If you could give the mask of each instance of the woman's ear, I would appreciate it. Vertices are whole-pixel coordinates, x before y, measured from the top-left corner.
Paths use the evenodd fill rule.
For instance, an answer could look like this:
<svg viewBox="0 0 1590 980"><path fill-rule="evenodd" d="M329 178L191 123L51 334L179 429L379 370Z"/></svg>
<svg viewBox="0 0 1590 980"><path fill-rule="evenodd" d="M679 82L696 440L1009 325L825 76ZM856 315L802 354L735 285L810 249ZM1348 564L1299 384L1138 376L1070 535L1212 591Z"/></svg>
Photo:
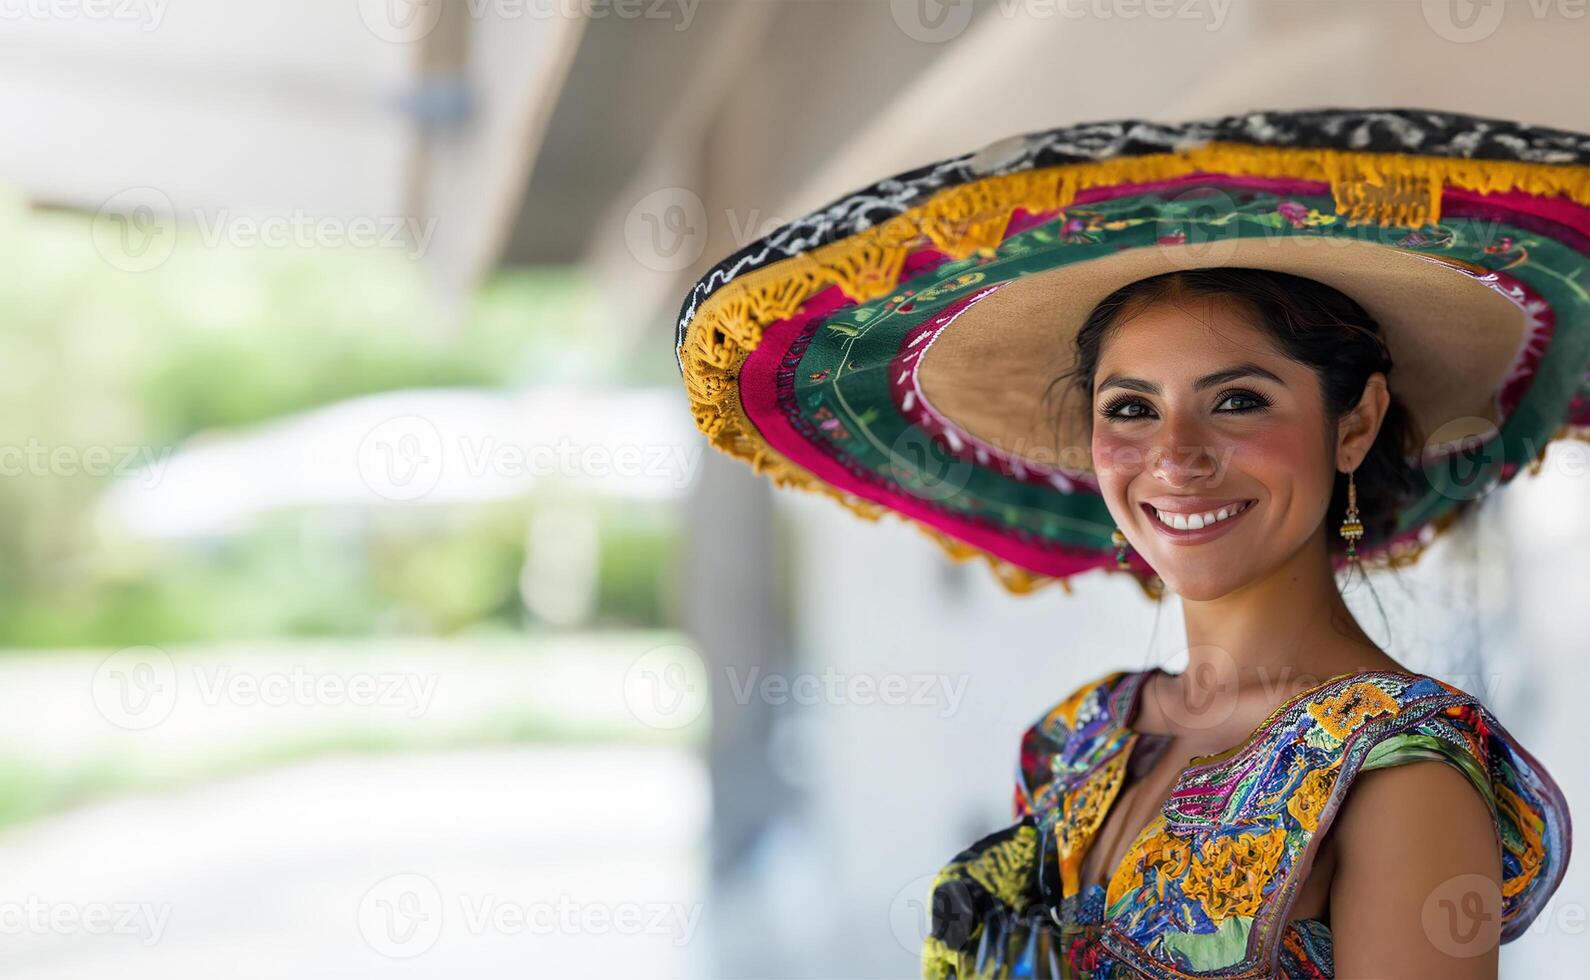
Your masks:
<svg viewBox="0 0 1590 980"><path fill-rule="evenodd" d="M1368 453L1377 435L1390 404L1390 395L1385 374L1377 371L1369 376L1358 404L1343 417L1339 423L1336 452L1336 464L1338 471L1349 472L1356 469Z"/></svg>

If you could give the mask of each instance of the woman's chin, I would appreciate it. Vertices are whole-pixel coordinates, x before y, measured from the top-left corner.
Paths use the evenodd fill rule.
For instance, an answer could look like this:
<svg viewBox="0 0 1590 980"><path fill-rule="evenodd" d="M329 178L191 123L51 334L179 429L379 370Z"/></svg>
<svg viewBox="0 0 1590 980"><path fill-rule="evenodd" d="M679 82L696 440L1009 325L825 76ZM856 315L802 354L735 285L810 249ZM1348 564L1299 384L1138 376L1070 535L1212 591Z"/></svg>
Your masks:
<svg viewBox="0 0 1590 980"><path fill-rule="evenodd" d="M1245 583L1246 577L1235 572L1205 567L1187 567L1195 564L1184 560L1155 567L1156 572L1169 590L1184 600L1205 601L1217 599L1234 591Z"/></svg>

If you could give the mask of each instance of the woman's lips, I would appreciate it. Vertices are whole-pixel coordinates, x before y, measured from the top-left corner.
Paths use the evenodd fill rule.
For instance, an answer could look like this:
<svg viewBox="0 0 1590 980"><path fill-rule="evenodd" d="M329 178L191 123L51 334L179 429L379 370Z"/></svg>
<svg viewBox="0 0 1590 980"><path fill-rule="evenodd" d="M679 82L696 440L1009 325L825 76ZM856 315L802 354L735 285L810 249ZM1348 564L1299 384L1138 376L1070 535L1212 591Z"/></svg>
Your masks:
<svg viewBox="0 0 1590 980"><path fill-rule="evenodd" d="M1217 538L1223 535L1256 508L1257 501L1249 500L1239 513L1202 528L1182 530L1165 525L1156 515L1153 508L1147 504L1140 505L1148 520L1155 530L1165 537L1179 544L1189 545L1203 543Z"/></svg>

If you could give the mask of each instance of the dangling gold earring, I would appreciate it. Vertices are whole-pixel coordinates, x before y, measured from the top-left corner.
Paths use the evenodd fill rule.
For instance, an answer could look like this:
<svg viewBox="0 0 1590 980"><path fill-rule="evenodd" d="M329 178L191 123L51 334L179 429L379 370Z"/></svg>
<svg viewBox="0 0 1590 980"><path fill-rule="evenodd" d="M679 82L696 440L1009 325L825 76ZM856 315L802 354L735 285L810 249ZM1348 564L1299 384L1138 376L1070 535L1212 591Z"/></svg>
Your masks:
<svg viewBox="0 0 1590 980"><path fill-rule="evenodd" d="M1126 557L1127 539L1118 526L1112 531L1112 541L1117 550L1115 558L1117 569L1125 569L1129 567L1129 563Z"/></svg>
<svg viewBox="0 0 1590 980"><path fill-rule="evenodd" d="M1341 537L1347 541L1346 554L1349 562L1357 563L1359 559L1356 549L1356 542L1363 537L1364 530L1359 518L1356 496L1356 489L1352 470L1349 474L1348 501L1347 510L1339 531Z"/></svg>

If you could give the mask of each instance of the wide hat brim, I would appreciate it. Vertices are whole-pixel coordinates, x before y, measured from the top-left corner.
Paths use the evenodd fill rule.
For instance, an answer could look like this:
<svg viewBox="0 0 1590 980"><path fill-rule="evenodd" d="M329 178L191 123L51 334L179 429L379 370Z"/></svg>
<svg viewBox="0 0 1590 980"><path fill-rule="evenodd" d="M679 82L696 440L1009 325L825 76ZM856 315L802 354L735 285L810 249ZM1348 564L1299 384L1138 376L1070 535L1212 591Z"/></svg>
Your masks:
<svg viewBox="0 0 1590 980"><path fill-rule="evenodd" d="M1097 490L1086 432L1086 402L1051 403L1052 381L1071 365L1071 340L1092 307L1119 286L1159 273L1192 268L1262 268L1314 278L1353 296L1381 324L1395 366L1389 383L1425 439L1417 458L1427 489L1399 515L1395 535L1360 548L1368 565L1410 563L1471 504L1542 458L1553 439L1590 435L1590 136L1465 116L1410 110L1318 110L1252 114L1184 124L1097 123L1011 138L984 150L887 179L775 231L715 266L691 291L681 312L676 350L696 420L713 444L783 483L826 492L869 519L893 511L928 531L956 558L985 557L1007 587L1021 592L1093 568L1114 569L1113 522ZM1151 595L1159 592L1158 577L1134 555L1130 571Z"/></svg>

